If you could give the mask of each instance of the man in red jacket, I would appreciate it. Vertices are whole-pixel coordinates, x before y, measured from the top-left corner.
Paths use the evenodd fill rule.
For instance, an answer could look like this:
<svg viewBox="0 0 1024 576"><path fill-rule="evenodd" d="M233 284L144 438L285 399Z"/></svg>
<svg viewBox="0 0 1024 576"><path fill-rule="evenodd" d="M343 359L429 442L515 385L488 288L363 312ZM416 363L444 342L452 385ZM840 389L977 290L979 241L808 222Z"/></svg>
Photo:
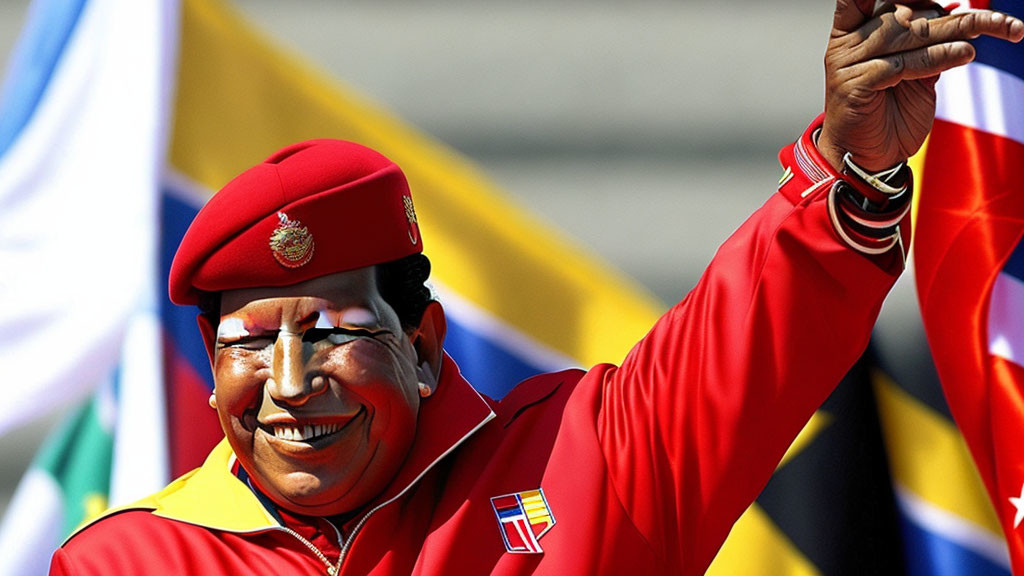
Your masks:
<svg viewBox="0 0 1024 576"><path fill-rule="evenodd" d="M983 34L1020 41L1024 22L989 12L949 15L932 5L865 7L839 0L826 59L826 113L779 156L786 171L778 191L723 245L694 291L666 313L619 367L608 365L539 376L523 382L499 403L476 394L444 352L445 314L423 285L429 271L409 190L400 169L381 155L355 144L323 139L287 147L230 182L201 211L181 244L171 271L170 292L175 303L197 305L217 387L211 400L227 436L202 466L151 497L108 515L73 536L53 557L53 574L488 574L700 574L707 568L735 520L763 487L791 440L864 349L883 298L903 267L911 184L904 162L922 143L933 117L935 75L973 58L967 39Z"/></svg>

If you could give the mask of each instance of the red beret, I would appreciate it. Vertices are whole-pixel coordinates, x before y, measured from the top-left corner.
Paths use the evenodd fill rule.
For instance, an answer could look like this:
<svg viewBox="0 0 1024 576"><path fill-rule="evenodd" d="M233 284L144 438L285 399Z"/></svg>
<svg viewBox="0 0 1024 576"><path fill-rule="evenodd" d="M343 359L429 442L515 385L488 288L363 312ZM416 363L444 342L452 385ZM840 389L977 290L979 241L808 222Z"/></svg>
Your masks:
<svg viewBox="0 0 1024 576"><path fill-rule="evenodd" d="M350 142L323 139L303 142L285 148L230 181L201 209L183 238L170 269L169 290L171 300L178 304L198 304L200 292L216 292L238 288L290 285L324 275L395 260L423 250L407 180L397 165L377 152Z"/></svg>

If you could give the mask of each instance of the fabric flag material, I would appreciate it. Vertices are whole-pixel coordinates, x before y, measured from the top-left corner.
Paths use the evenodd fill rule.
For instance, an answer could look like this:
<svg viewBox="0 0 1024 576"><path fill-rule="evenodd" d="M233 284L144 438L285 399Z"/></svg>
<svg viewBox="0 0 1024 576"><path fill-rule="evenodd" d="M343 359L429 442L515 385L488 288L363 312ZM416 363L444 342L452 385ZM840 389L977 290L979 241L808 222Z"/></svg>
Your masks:
<svg viewBox="0 0 1024 576"><path fill-rule="evenodd" d="M18 488L6 517L13 521L5 521L0 531L0 574L46 574L52 549L83 520L102 512L108 505L113 454L113 433L116 410L112 383L102 387L92 400L63 422L47 440Z"/></svg>
<svg viewBox="0 0 1024 576"><path fill-rule="evenodd" d="M12 57L0 101L0 298L0 361L10 382L0 412L0 433L81 399L107 381L89 404L73 412L50 439L21 483L0 531L0 574L44 574L51 551L74 525L113 502L131 501L167 482L162 383L155 376L161 369L154 259L156 251L157 183L164 158L170 61L178 34L175 4L126 0L37 0L30 7L27 24Z"/></svg>
<svg viewBox="0 0 1024 576"><path fill-rule="evenodd" d="M0 104L0 276L0 363L16 386L7 386L0 412L0 433L83 397L114 369L131 317L154 301L149 294L157 206L155 191L165 135L164 112L158 104L169 90L161 71L166 70L165 22L160 3L124 0L48 0L33 3L26 29L14 53Z"/></svg>
<svg viewBox="0 0 1024 576"><path fill-rule="evenodd" d="M928 338L949 404L984 481L1009 548L1014 572L1024 572L1024 498L1024 451L1019 440L1024 429L1024 281L1024 187L1019 172L1024 163L1024 46L982 38L975 41L977 60L966 67L946 73L939 82L939 108L925 159L915 252L919 299ZM990 2L971 2L971 8L992 8L1024 17L1024 6L1020 1L994 0Z"/></svg>
<svg viewBox="0 0 1024 576"><path fill-rule="evenodd" d="M0 531L0 574L44 574L51 551L75 524L108 503L125 503L199 464L221 433L207 402L213 383L192 310L171 305L164 295L170 262L182 234L199 208L229 178L284 145L313 136L351 139L381 150L405 169L413 188L437 291L450 318L446 347L471 381L490 396L501 397L517 381L540 371L619 360L652 323L661 307L633 284L510 202L481 174L446 147L417 132L269 41L221 1L35 0L0 106L0 260L4 267L69 258L76 291L94 290L93 298L42 291L39 303L29 288L0 275L0 334L20 336L0 342L0 361L34 358L47 367L23 398L22 418L51 408L55 389L79 399L102 382L93 399L70 417L37 457ZM928 419L906 420L918 405L890 387L868 384L876 378L871 357L855 369L797 440L764 493L737 524L709 573L796 575L869 573L965 575L1008 573L947 563L949 538L912 543L899 532L904 500L893 495L883 449L889 446L893 475L904 473L913 502L939 502L946 507L917 507L928 518L966 515L984 525L990 516L918 486L927 459L926 443L951 438L949 466L962 466L955 430ZM138 155L136 164L105 164L96 143L105 142L82 131L113 122L111 145ZM71 332L82 345L75 355L55 360L36 350L70 325L90 328ZM73 206L77 217L64 224L32 227L33 217L55 206ZM143 167L126 199L105 198L131 167ZM139 134L119 128L111 110L132 121ZM90 230L113 223L119 243ZM21 421L0 411L0 432ZM36 307L2 307L9 297ZM924 569L906 558L933 558ZM892 437L905 438L897 454L890 443ZM23 206L36 207L16 218L14 209Z"/></svg>
<svg viewBox="0 0 1024 576"><path fill-rule="evenodd" d="M898 514L898 533L907 575L1010 575L1010 560L997 518L964 440L956 426L942 392L920 319L906 311L897 318L882 322L873 338L877 361L870 371ZM911 303L916 298L908 275L891 296Z"/></svg>

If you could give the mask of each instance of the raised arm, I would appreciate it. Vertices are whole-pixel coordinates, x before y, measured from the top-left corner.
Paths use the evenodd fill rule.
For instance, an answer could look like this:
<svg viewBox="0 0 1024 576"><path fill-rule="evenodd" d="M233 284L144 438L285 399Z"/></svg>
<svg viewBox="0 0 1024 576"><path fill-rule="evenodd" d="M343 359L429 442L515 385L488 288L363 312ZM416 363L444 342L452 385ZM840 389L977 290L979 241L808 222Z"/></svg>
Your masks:
<svg viewBox="0 0 1024 576"><path fill-rule="evenodd" d="M949 17L937 7L889 7L870 17L853 2L838 1L826 59L826 112L797 143L779 153L785 173L780 189L720 249L695 289L661 319L618 369L609 369L603 380L603 403L597 426L616 492L635 524L666 563L689 575L704 572L736 519L762 489L791 441L865 348L882 301L903 267L909 202L909 175L905 168L872 179L871 173L899 165L921 145L934 115L934 75L969 60L973 50L963 41L983 33L1019 41L1024 29L1022 22L989 12Z"/></svg>

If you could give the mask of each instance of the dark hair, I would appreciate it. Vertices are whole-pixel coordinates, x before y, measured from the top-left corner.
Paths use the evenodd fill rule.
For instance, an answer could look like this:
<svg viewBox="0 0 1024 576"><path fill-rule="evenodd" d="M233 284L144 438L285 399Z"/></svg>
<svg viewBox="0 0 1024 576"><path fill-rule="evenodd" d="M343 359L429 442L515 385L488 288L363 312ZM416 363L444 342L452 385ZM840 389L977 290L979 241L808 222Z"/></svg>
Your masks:
<svg viewBox="0 0 1024 576"><path fill-rule="evenodd" d="M418 327L427 305L434 300L431 290L425 283L429 277L431 266L429 259L424 254L418 253L393 261L377 265L377 288L382 297L396 312L403 328L408 331ZM220 318L220 292L202 292L198 303L200 314L207 317L213 326L217 326Z"/></svg>
<svg viewBox="0 0 1024 576"><path fill-rule="evenodd" d="M396 312L403 328L408 331L418 327L427 306L434 299L431 289L425 284L431 271L431 264L428 258L421 252L390 262L377 265L377 288L382 297Z"/></svg>

